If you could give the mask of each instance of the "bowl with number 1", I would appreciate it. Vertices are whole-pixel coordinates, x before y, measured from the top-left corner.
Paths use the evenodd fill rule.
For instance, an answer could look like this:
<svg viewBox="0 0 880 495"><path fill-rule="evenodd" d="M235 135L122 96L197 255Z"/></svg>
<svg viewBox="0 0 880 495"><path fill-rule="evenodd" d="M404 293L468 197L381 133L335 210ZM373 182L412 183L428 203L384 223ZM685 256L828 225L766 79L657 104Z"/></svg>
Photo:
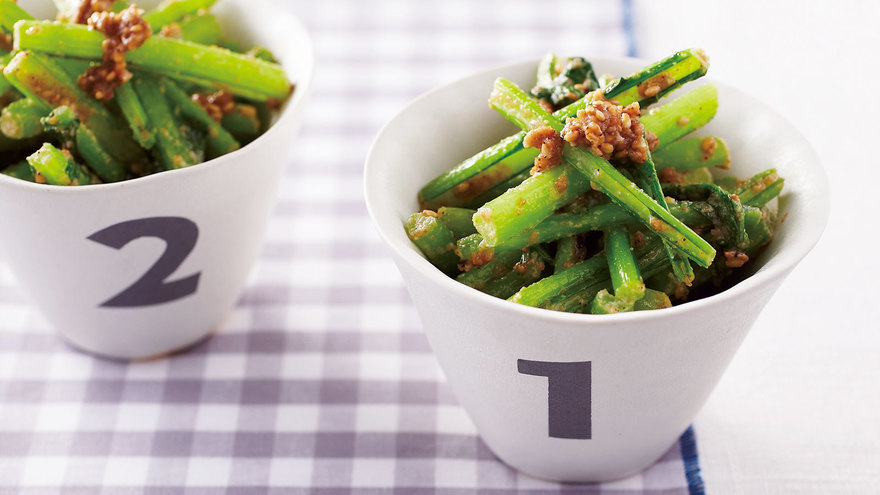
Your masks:
<svg viewBox="0 0 880 495"><path fill-rule="evenodd" d="M745 93L717 82L719 106L715 119L700 132L724 137L736 158L737 174L746 177L773 166L786 178L786 188L779 200L779 213L787 216L749 277L716 295L660 310L603 315L566 313L520 305L479 292L450 278L426 260L405 233L403 223L418 208L417 191L430 180L471 155L518 131L485 103L496 77L505 77L525 88L533 84L537 60L486 70L427 93L397 114L377 136L365 165L365 197L371 217L396 262L419 313L426 335L455 395L474 422L484 442L501 460L528 474L547 479L572 482L613 480L634 474L658 460L687 429L724 372L760 312L787 275L819 239L827 218L829 194L822 167L809 144L788 122ZM597 73L627 74L647 65L639 60L591 57Z"/></svg>

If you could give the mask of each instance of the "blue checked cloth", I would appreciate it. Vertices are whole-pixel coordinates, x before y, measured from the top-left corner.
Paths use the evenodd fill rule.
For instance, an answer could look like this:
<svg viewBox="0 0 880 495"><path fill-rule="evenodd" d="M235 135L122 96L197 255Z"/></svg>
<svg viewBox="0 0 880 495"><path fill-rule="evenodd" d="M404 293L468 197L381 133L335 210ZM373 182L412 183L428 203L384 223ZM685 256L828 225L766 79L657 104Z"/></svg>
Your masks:
<svg viewBox="0 0 880 495"><path fill-rule="evenodd" d="M292 0L278 4L301 17L313 32L318 61L314 94L286 174L260 257L237 307L215 336L185 353L161 360L128 364L97 359L68 348L27 304L0 259L0 493L139 493L450 494L703 494L693 430L688 432L657 464L635 477L601 485L560 485L529 478L500 463L479 439L469 419L453 398L422 334L418 318L394 266L369 221L362 201L362 165L368 146L381 125L417 94L481 68L546 53L625 55L633 51L626 1L434 1Z"/></svg>

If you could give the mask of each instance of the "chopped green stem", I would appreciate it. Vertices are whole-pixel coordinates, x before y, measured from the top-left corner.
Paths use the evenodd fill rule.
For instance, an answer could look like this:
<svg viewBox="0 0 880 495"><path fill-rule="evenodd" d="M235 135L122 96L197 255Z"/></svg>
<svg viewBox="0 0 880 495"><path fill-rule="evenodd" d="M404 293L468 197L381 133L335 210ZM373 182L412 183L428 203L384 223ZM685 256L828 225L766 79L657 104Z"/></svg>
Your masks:
<svg viewBox="0 0 880 495"><path fill-rule="evenodd" d="M504 235L511 235L518 230L529 228L539 221L587 190L590 184L576 173L568 173L568 167L562 166L531 176L516 187L509 190L487 203L477 213L485 212L490 215L499 215L507 221L512 220L509 231ZM712 85L706 85L688 93L682 97L658 109L652 114L655 118L644 125L646 129L661 137L660 146L668 136L678 140L682 128L686 127L691 130L708 122L714 115L714 110L717 106L717 91ZM559 121L547 116L546 112L535 103L525 110L529 115L524 115L523 122L536 119L540 112L544 112L545 121L555 120L554 128L559 126ZM687 126L679 126L675 112L691 112ZM501 84L498 88L498 92L517 91L509 84ZM524 212L520 205L531 204L529 213L520 217L517 212ZM496 103L502 102L505 97L499 95ZM532 160L538 151L532 149ZM664 129L670 124L675 129ZM605 160L606 168L613 169ZM561 179L560 175L565 175L566 179ZM510 160L504 160L509 165Z"/></svg>
<svg viewBox="0 0 880 495"><path fill-rule="evenodd" d="M161 163L166 170L178 169L193 165L199 162L198 156L188 144L181 133L165 95L162 90L168 87L155 77L144 73L140 73L132 79L135 90L146 111L151 127L151 132L156 135L156 144L155 149Z"/></svg>
<svg viewBox="0 0 880 495"><path fill-rule="evenodd" d="M508 190L517 186L530 177L530 170L526 169L507 179L492 186L483 193L475 197L467 206L475 209L493 199L499 196ZM495 170L499 167L495 165L491 170ZM446 200L439 199L441 202Z"/></svg>
<svg viewBox="0 0 880 495"><path fill-rule="evenodd" d="M585 259L586 251L580 247L578 237L575 235L561 238L557 241L557 248L554 266L554 272L557 273L563 269L567 268Z"/></svg>
<svg viewBox="0 0 880 495"><path fill-rule="evenodd" d="M52 110L41 122L47 134L60 144L60 146L66 149L72 149L76 147L75 138L76 132L81 123L69 106L62 105Z"/></svg>
<svg viewBox="0 0 880 495"><path fill-rule="evenodd" d="M519 304L538 307L543 307L555 298L573 293L586 281L599 280L608 279L607 261L604 253L600 253L582 262L578 263L555 274L544 278L520 290L508 299Z"/></svg>
<svg viewBox="0 0 880 495"><path fill-rule="evenodd" d="M262 131L262 124L260 119L258 110L253 105L243 104L236 104L232 112L223 115L220 123L236 140L242 143L248 143L260 135Z"/></svg>
<svg viewBox="0 0 880 495"><path fill-rule="evenodd" d="M570 167L558 166L536 175L558 176L573 168L583 174L580 183L585 178L614 202L632 213L646 226L702 266L709 266L715 254L714 248L666 210L665 204L661 205L627 179L606 160L580 148L565 145L562 158ZM474 224L488 246L495 246L503 239L510 237L536 225L549 216L554 210L569 201L558 201L568 195L575 197L578 193L572 195L572 180L576 173L569 173L562 194L558 187L525 197L510 193L535 183L530 180L481 207L474 217ZM559 131L564 125L549 114L521 90L507 80L498 79L489 100L492 107L502 107L507 118L522 127L547 125Z"/></svg>
<svg viewBox="0 0 880 495"><path fill-rule="evenodd" d="M41 145L43 141L42 136L35 136L30 138L16 139L8 138L0 132L0 152L15 152L32 151Z"/></svg>
<svg viewBox="0 0 880 495"><path fill-rule="evenodd" d="M750 258L761 248L771 241L775 232L776 222L774 215L767 209L748 206L743 206L744 220L744 225L748 238L748 245L744 250Z"/></svg>
<svg viewBox="0 0 880 495"><path fill-rule="evenodd" d="M236 150L241 146L231 134L212 118L207 113L202 107L195 102L171 80L164 77L161 81L161 88L170 104L186 119L194 122L207 132L208 157L213 158Z"/></svg>
<svg viewBox="0 0 880 495"><path fill-rule="evenodd" d="M261 124L260 132L265 133L271 125L272 117L272 110L269 109L267 102L263 101L259 101L257 102L252 102L257 111L259 120Z"/></svg>
<svg viewBox="0 0 880 495"><path fill-rule="evenodd" d="M115 97L136 141L143 147L147 149L152 148L155 143L155 135L151 132L147 115L134 89L131 81L127 81L115 91Z"/></svg>
<svg viewBox="0 0 880 495"><path fill-rule="evenodd" d="M636 222L635 218L626 210L615 204L610 203L594 206L583 212L573 213L555 213L533 228L525 231L493 247L486 246L480 234L473 234L458 240L457 246L461 260L489 259L494 254L563 239L574 235L608 228L613 226ZM712 221L707 215L711 215L712 209L711 205L684 201L669 204L670 213L690 227L697 228L712 226Z"/></svg>
<svg viewBox="0 0 880 495"><path fill-rule="evenodd" d="M205 132L200 129L194 127L187 121L181 121L177 109L172 106L172 113L175 117L175 120L178 124L182 135L189 148L193 150L197 157L197 162L201 162L205 161L207 144L207 137Z"/></svg>
<svg viewBox="0 0 880 495"><path fill-rule="evenodd" d="M676 172L676 174L674 182L681 185L696 184L711 184L715 182L715 180L708 168L704 167L680 172Z"/></svg>
<svg viewBox="0 0 880 495"><path fill-rule="evenodd" d="M641 107L646 107L688 82L699 78L706 74L709 64L706 54L700 49L687 49L676 53L653 64L636 73L609 83L604 89L606 99L618 101L622 105L627 105L626 101L632 102L638 101ZM660 84L661 89L654 96L644 96L653 81L668 81L668 85Z"/></svg>
<svg viewBox="0 0 880 495"><path fill-rule="evenodd" d="M24 160L7 167L0 172L5 175L30 182L35 182L35 177L34 170L26 160Z"/></svg>
<svg viewBox="0 0 880 495"><path fill-rule="evenodd" d="M169 73L165 74L181 86L187 86L201 88L211 88L232 93L239 98L248 100L252 103L266 103L268 98L264 92L240 86L225 85L204 77L197 77L179 73Z"/></svg>
<svg viewBox="0 0 880 495"><path fill-rule="evenodd" d="M28 98L24 98L11 103L3 109L0 115L0 130L5 136L15 139L19 139L37 136L43 132L43 128L40 119L46 115L46 106L42 103Z"/></svg>
<svg viewBox="0 0 880 495"><path fill-rule="evenodd" d="M663 193L677 200L684 200L698 202L693 205L701 205L705 210L705 214L712 222L714 228L711 234L713 239L720 245L724 247L742 247L747 240L743 223L743 214L741 204L715 184L697 184L685 185L665 184L663 188Z"/></svg>
<svg viewBox="0 0 880 495"><path fill-rule="evenodd" d="M489 106L497 111L508 120L526 131L542 127L552 127L557 133L561 132L564 126L564 122L548 112L511 81L504 78L497 78L494 83L493 88L488 100Z"/></svg>
<svg viewBox="0 0 880 495"><path fill-rule="evenodd" d="M77 152L91 169L105 182L115 182L123 180L127 178L125 167L104 150L92 131L86 126L81 124L76 131L76 148Z"/></svg>
<svg viewBox="0 0 880 495"><path fill-rule="evenodd" d="M53 3L58 11L58 16L59 20L69 21L75 16L78 9L83 2L83 0L52 0ZM113 3L110 9L114 12L119 12L127 7L126 2L120 0Z"/></svg>
<svg viewBox="0 0 880 495"><path fill-rule="evenodd" d="M751 197L745 204L749 206L758 207L762 207L781 193L784 185L784 179L780 178L775 181L766 187L760 192Z"/></svg>
<svg viewBox="0 0 880 495"><path fill-rule="evenodd" d="M422 188L419 193L419 201L423 208L435 208L445 204L454 205L462 205L473 199L473 195L460 199L453 195L450 191L478 175L496 167L506 167L506 173L488 173L489 178L498 178L493 182L483 184L485 190L516 175L529 168L537 155L537 150L522 147L523 131L507 138L487 149L465 160L455 167L437 177ZM708 62L700 50L684 50L664 59L642 70L608 85L604 91L605 98L614 100L623 106L638 101L643 108L679 87L686 82L700 77L705 74L708 68ZM553 113L553 116L562 121L566 118L575 116L579 110L584 109L593 99L589 93L587 96ZM656 77L673 82L652 97L646 97L640 94L639 85ZM658 129L647 128L659 136Z"/></svg>
<svg viewBox="0 0 880 495"><path fill-rule="evenodd" d="M455 251L460 260L468 262L472 265L478 266L482 264L487 260L491 260L496 252L504 252L504 250L488 247L482 242L483 238L480 234L476 233L458 239L456 242L456 247Z"/></svg>
<svg viewBox="0 0 880 495"><path fill-rule="evenodd" d="M648 150L646 161L637 166L643 190L661 206L668 211L668 207L657 175L652 153ZM668 241L664 241L664 247L666 251L676 279L690 286L694 279L694 272L687 258L677 251ZM647 149L647 142L642 139Z"/></svg>
<svg viewBox="0 0 880 495"><path fill-rule="evenodd" d="M530 93L534 97L547 102L554 108L570 104L584 96L587 92L599 89L599 84L591 63L582 57L572 57L564 60L560 60L552 54L544 58L539 65L537 76L537 85L533 87Z"/></svg>
<svg viewBox="0 0 880 495"><path fill-rule="evenodd" d="M477 229L484 237L488 246L494 246L514 237L527 229L533 228L560 207L571 202L590 187L588 179L572 167L560 165L532 176L525 181L478 209L473 221Z"/></svg>
<svg viewBox="0 0 880 495"><path fill-rule="evenodd" d="M77 118L71 108L67 106L58 106L48 116L42 119L45 129L67 148L73 151L105 182L114 182L123 180L127 178L127 172L125 166L113 158L100 144L92 131Z"/></svg>
<svg viewBox="0 0 880 495"><path fill-rule="evenodd" d="M477 233L472 221L473 214L476 212L470 209L451 207L441 207L437 212L439 221L451 231L456 240Z"/></svg>
<svg viewBox="0 0 880 495"><path fill-rule="evenodd" d="M637 263L631 247L628 233L625 227L612 227L604 231L605 250L615 298L622 300L628 300L630 306L644 295L645 286L638 268Z"/></svg>
<svg viewBox="0 0 880 495"><path fill-rule="evenodd" d="M246 51L242 47L240 42L236 40L229 39L225 39L221 45L219 45L231 51L238 53L243 53Z"/></svg>
<svg viewBox="0 0 880 495"><path fill-rule="evenodd" d="M15 23L21 20L32 20L35 18L18 5L15 0L0 0L0 29L6 34L11 34Z"/></svg>
<svg viewBox="0 0 880 495"><path fill-rule="evenodd" d="M683 139L669 144L655 152L653 158L658 169L671 168L681 172L713 166L724 168L729 168L730 159L726 144L722 139L715 137L697 138Z"/></svg>
<svg viewBox="0 0 880 495"><path fill-rule="evenodd" d="M181 39L187 41L207 45L219 45L222 41L223 35L222 28L216 16L207 13L192 16L180 22L179 25L181 32ZM271 62L277 62L272 59Z"/></svg>
<svg viewBox="0 0 880 495"><path fill-rule="evenodd" d="M100 103L86 95L62 67L45 55L28 51L21 51L4 68L5 77L27 97L43 103L47 114L52 108L63 105L70 106L77 118L89 127L101 144L114 158L128 166L145 163L146 156L126 127Z"/></svg>
<svg viewBox="0 0 880 495"><path fill-rule="evenodd" d="M542 307L553 310L558 311L574 313L593 313L592 302L600 291L604 290L607 292L611 287L611 282L607 275L580 288L576 292L563 297L556 298L548 302Z"/></svg>
<svg viewBox="0 0 880 495"><path fill-rule="evenodd" d="M717 111L718 101L717 88L712 84L705 84L694 89L675 100L653 110L640 118L640 122L650 131L656 135L659 141L658 153L664 147L676 141L711 121Z"/></svg>
<svg viewBox="0 0 880 495"><path fill-rule="evenodd" d="M44 143L42 147L33 154L27 157L28 162L37 174L41 176L47 184L68 186L73 185L83 185L97 183L89 173L81 166L72 160L67 154L48 143Z"/></svg>
<svg viewBox="0 0 880 495"><path fill-rule="evenodd" d="M208 46L160 36L153 36L145 41L141 47L126 54L126 60L134 66L175 77L192 78L203 80L220 89L227 89L236 94L243 93L259 97L264 100L268 98L285 99L292 88L281 66L214 46ZM21 21L15 25L15 45L17 50L32 50L66 57L99 60L103 57L102 43L106 37L100 32L90 29L86 26L45 21Z"/></svg>
<svg viewBox="0 0 880 495"><path fill-rule="evenodd" d="M580 288L573 294L555 299L543 307L553 310L575 313L594 313L593 302L601 290L607 292L611 287L611 283L609 277L604 277L601 281L591 283ZM635 303L633 310L636 311L647 309L646 306L653 304L656 299L652 293L657 292L650 289L646 289L646 296ZM652 276L663 272L664 268L662 258L656 262L647 270L642 269L642 273L648 276ZM666 301L671 305L667 296Z"/></svg>
<svg viewBox="0 0 880 495"><path fill-rule="evenodd" d="M166 0L153 10L145 13L142 17L149 23L154 33L159 32L162 27L177 21L187 15L191 15L196 13L200 10L208 10L217 0Z"/></svg>
<svg viewBox="0 0 880 495"><path fill-rule="evenodd" d="M713 247L665 209L665 202L662 206L627 179L607 161L589 152L578 148L566 147L563 156L566 162L588 177L594 185L614 202L631 213L648 228L701 266L709 267L716 253Z"/></svg>
<svg viewBox="0 0 880 495"><path fill-rule="evenodd" d="M635 311L642 311L647 310L662 309L671 307L672 305L668 295L661 291L650 289L646 289L645 294L640 300L636 301L634 308Z"/></svg>
<svg viewBox="0 0 880 495"><path fill-rule="evenodd" d="M545 265L537 251L531 251L522 255L519 262L515 264L511 270L499 278L490 281L482 287L481 291L493 296L504 299L508 298L524 287L537 281L541 278Z"/></svg>
<svg viewBox="0 0 880 495"><path fill-rule="evenodd" d="M629 241L629 236L625 227L613 227L605 230L604 234L605 250L613 294L606 289L599 290L592 302L590 309L592 314L607 314L633 311L635 303L644 296L645 286Z"/></svg>
<svg viewBox="0 0 880 495"><path fill-rule="evenodd" d="M412 214L404 225L405 231L410 239L425 256L427 260L448 275L453 276L458 273L458 258L454 253L454 238L452 232L438 220L436 216L426 214L424 212Z"/></svg>
<svg viewBox="0 0 880 495"><path fill-rule="evenodd" d="M70 78L75 81L90 67L94 65L98 65L98 63L92 61L68 58L53 56L49 56L49 58L52 62L65 71Z"/></svg>
<svg viewBox="0 0 880 495"><path fill-rule="evenodd" d="M0 104L4 104L12 100L16 94L11 91L13 87L5 77L0 77ZM4 66L13 58L13 54L9 53L0 54L0 67Z"/></svg>
<svg viewBox="0 0 880 495"><path fill-rule="evenodd" d="M724 176L715 178L712 182L722 188L726 192L731 194L735 194L737 189L739 185L739 179L734 176Z"/></svg>
<svg viewBox="0 0 880 495"><path fill-rule="evenodd" d="M779 177L775 168L771 168L763 171L747 179L736 187L735 193L743 204L747 204L753 206L763 206L751 204L752 200L770 186L779 181Z"/></svg>
<svg viewBox="0 0 880 495"><path fill-rule="evenodd" d="M556 68L557 64L557 56L553 53L547 53L539 62L536 72L536 86L550 87L553 83L553 79L557 76Z"/></svg>
<svg viewBox="0 0 880 495"><path fill-rule="evenodd" d="M522 260L523 251L509 251L497 255L492 260L485 264L471 269L462 273L456 277L457 281L474 288L481 290L493 281L500 278L512 270L514 266Z"/></svg>
<svg viewBox="0 0 880 495"><path fill-rule="evenodd" d="M560 306L568 306L572 310L577 307L581 310L587 309L597 291L611 286L606 256L603 252L550 276L544 278L522 289L507 300L524 305L554 309L561 309ZM639 270L643 277L649 277L668 267L666 255L661 243L652 239L637 256ZM583 291L594 286L596 291L584 298Z"/></svg>
<svg viewBox="0 0 880 495"><path fill-rule="evenodd" d="M630 312L634 310L636 300L616 296L611 294L607 288L602 288L595 296L590 306L590 312L593 314L610 314L626 312Z"/></svg>
<svg viewBox="0 0 880 495"><path fill-rule="evenodd" d="M534 150L522 149L522 139L526 133L518 133L504 139L498 143L468 158L452 169L431 181L419 191L418 199L422 208L436 208L445 204L456 206L469 203L477 195L483 193L486 189L476 189L487 179L477 180L482 173L497 163L503 173L506 167L508 173L496 179L497 172L484 176L490 180L494 179L493 184L508 179L512 174L508 170L515 167L528 168L537 154ZM514 164L510 164L511 155L518 150L525 151L525 159L520 159Z"/></svg>

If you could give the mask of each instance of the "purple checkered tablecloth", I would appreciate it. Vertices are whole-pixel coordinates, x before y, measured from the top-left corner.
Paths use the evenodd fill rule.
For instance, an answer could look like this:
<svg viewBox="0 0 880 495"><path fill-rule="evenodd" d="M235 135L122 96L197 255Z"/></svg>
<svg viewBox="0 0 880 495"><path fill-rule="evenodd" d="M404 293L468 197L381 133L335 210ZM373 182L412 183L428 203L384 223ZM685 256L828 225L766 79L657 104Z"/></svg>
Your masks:
<svg viewBox="0 0 880 495"><path fill-rule="evenodd" d="M260 257L236 308L213 337L182 354L151 362L123 363L92 358L63 344L19 292L0 259L0 493L353 493L478 494L527 493L675 494L702 493L692 430L653 467L629 479L598 485L559 485L527 477L501 464L481 442L465 412L455 402L421 332L420 323L398 273L368 219L362 199L362 166L369 144L380 127L417 94L481 68L554 51L575 54L625 55L629 51L627 3L616 1L380 1L351 0L320 2L295 0L278 3L301 17L314 34L318 63L313 96L283 183ZM541 12L578 13L549 16Z"/></svg>

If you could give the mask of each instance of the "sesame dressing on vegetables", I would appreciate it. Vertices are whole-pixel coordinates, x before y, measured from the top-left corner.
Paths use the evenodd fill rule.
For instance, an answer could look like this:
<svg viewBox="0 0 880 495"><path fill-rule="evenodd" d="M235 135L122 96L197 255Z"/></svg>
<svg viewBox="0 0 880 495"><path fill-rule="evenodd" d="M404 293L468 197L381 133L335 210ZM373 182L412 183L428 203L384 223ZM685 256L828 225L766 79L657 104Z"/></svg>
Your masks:
<svg viewBox="0 0 880 495"><path fill-rule="evenodd" d="M0 35L12 39L12 51L2 56L3 74L0 83L0 152L0 174L47 185L80 185L116 182L194 165L241 148L267 130L276 112L294 89L283 68L265 47L253 46L237 52L223 46L238 46L223 36L222 27L210 9L216 0L166 0L154 9L145 12L134 3L109 0L82 0L51 21L37 20L10 0L0 0Z"/></svg>
<svg viewBox="0 0 880 495"><path fill-rule="evenodd" d="M660 309L720 290L735 282L773 237L778 221L770 202L781 192L784 182L772 168L751 178L732 181L714 177L709 168L731 168L730 152L723 140L716 137L685 137L714 118L718 103L716 89L711 83L695 88L677 99L652 108L660 98L707 73L708 59L701 50L684 50L600 88L590 63L581 57L563 59L551 54L540 61L535 84L530 95L505 78L496 79L488 104L523 131L467 159L425 185L417 195L424 210L411 216L403 228L427 259L447 275L476 290L520 304L561 311L599 314ZM437 212L450 209L461 212L457 229L451 229ZM479 183L478 194L462 194L473 189Z"/></svg>
<svg viewBox="0 0 880 495"><path fill-rule="evenodd" d="M125 56L126 52L136 49L142 45L152 34L148 23L141 18L142 11L132 4L120 13L106 11L95 11L88 18L87 22L88 26L102 33L107 37L102 43L103 55L103 62L99 65L89 67L84 74L78 78L78 83L81 88L97 100L108 100L114 96L114 91L124 83L131 79L132 75L126 68Z"/></svg>

